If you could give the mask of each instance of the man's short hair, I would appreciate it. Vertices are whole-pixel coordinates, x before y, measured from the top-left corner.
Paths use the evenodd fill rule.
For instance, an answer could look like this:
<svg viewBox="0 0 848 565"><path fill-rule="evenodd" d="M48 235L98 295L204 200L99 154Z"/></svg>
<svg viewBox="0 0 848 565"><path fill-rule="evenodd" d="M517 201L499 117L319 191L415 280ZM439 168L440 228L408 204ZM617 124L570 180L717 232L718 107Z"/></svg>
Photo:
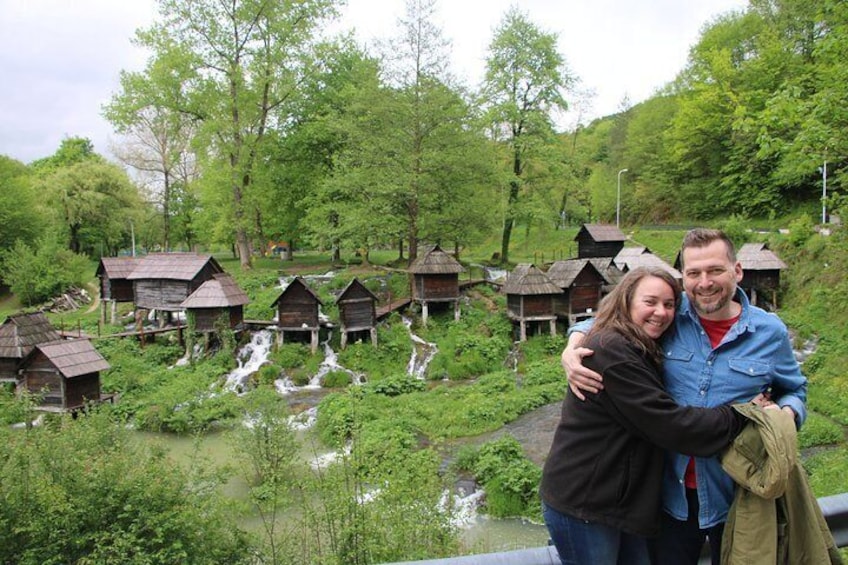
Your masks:
<svg viewBox="0 0 848 565"><path fill-rule="evenodd" d="M695 228L686 233L683 240L680 258L682 263L684 262L683 257L683 252L688 248L700 248L705 247L711 244L715 241L720 241L724 242L727 252L728 259L732 263L736 262L735 246L728 236L722 231L717 229L701 228Z"/></svg>

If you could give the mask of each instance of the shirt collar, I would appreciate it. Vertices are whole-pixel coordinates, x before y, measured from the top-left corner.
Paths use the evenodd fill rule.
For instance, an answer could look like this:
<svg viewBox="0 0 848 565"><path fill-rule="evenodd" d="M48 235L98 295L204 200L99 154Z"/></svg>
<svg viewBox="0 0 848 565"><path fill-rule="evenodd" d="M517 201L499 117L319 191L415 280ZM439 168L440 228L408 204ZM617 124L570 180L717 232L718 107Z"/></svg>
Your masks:
<svg viewBox="0 0 848 565"><path fill-rule="evenodd" d="M750 302L747 296L741 288L737 286L736 293L734 299L740 304L742 308L739 319L735 325L731 330L737 333L741 333L745 331L756 331L751 323L750 308ZM688 295L684 292L682 295L681 305L679 311L679 315L687 317L700 325L698 314L691 305Z"/></svg>

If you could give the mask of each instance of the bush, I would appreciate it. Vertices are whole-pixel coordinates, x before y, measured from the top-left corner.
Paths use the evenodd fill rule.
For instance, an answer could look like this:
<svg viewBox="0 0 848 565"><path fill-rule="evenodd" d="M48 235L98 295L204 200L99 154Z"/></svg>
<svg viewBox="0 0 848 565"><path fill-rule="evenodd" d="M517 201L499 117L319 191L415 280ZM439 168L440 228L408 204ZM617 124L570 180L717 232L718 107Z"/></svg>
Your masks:
<svg viewBox="0 0 848 565"><path fill-rule="evenodd" d="M348 386L351 382L351 377L346 371L335 370L327 373L322 379L321 386L327 388L342 388Z"/></svg>
<svg viewBox="0 0 848 565"><path fill-rule="evenodd" d="M260 385L272 385L279 378L282 371L278 365L272 364L266 364L259 369L257 377Z"/></svg>
<svg viewBox="0 0 848 565"><path fill-rule="evenodd" d="M119 424L110 420L105 412L95 411L75 420L60 418L54 424L24 431L0 429L0 483L4 486L0 508L0 562L27 565L50 563L145 563L153 565L175 563L210 564L251 562L247 536L233 521L217 489L224 481L208 463L192 465L190 472L172 463L162 450L146 449Z"/></svg>
<svg viewBox="0 0 848 565"><path fill-rule="evenodd" d="M526 368L522 382L523 386L530 387L552 384L566 386L567 378L558 360L556 360L540 360L529 363Z"/></svg>
<svg viewBox="0 0 848 565"><path fill-rule="evenodd" d="M789 235L788 239L791 244L796 247L802 247L815 233L813 219L807 214L803 214L789 224Z"/></svg>
<svg viewBox="0 0 848 565"><path fill-rule="evenodd" d="M463 455L464 464L470 464L477 480L484 486L486 493L486 512L497 517L525 516L537 518L540 512L538 502L537 491L541 476L541 469L526 457L519 442L511 436L504 436L481 446L476 456Z"/></svg>
<svg viewBox="0 0 848 565"><path fill-rule="evenodd" d="M320 438L326 445L338 447L344 444L354 434L356 420L355 415L358 399L349 393L333 393L323 398L319 404L318 413L317 428Z"/></svg>
<svg viewBox="0 0 848 565"><path fill-rule="evenodd" d="M270 357L276 364L285 369L301 367L305 364L311 353L309 347L303 344L287 343L279 346L276 350L271 353Z"/></svg>
<svg viewBox="0 0 848 565"><path fill-rule="evenodd" d="M0 254L0 263L3 269L3 278L24 306L32 306L46 301L74 286L82 286L88 278L87 273L90 268L89 260L85 256L76 254L61 247L55 239L44 237L39 240L34 249L18 239L14 247Z"/></svg>
<svg viewBox="0 0 848 565"><path fill-rule="evenodd" d="M367 383L364 387L365 391L392 397L410 393L424 391L427 385L422 381L411 377L407 375L396 375L380 381Z"/></svg>

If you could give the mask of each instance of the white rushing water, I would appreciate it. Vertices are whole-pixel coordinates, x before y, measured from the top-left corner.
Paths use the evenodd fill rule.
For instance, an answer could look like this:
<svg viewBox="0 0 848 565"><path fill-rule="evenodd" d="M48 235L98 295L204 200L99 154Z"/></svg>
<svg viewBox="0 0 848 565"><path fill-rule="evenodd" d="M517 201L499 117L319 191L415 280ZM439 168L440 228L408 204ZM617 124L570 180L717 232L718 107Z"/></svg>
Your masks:
<svg viewBox="0 0 848 565"><path fill-rule="evenodd" d="M436 344L428 342L411 332L412 319L405 317L401 319L409 332L413 345L412 353L407 368L408 375L420 380L424 380L426 375L426 371L429 364L438 351Z"/></svg>
<svg viewBox="0 0 848 565"><path fill-rule="evenodd" d="M253 334L251 341L238 352L237 359L238 366L226 376L224 388L239 394L243 393L247 378L261 368L267 361L273 341L273 333L269 330L261 330Z"/></svg>
<svg viewBox="0 0 848 565"><path fill-rule="evenodd" d="M291 379L287 376L275 381L275 387L278 393L282 395L287 395L300 390L320 389L322 380L325 376L331 372L342 372L346 373L350 376L352 384L362 384L364 380L362 375L346 368L339 364L338 359L338 354L330 347L331 333L327 340L322 344L324 352L324 359L315 375L312 376L307 384L302 386L295 385Z"/></svg>

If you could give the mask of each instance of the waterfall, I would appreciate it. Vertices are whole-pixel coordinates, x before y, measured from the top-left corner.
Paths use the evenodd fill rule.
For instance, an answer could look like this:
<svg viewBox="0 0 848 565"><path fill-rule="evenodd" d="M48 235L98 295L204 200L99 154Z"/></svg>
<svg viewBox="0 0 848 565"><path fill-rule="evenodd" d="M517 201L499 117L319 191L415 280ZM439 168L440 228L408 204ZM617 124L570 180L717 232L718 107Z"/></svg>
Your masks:
<svg viewBox="0 0 848 565"><path fill-rule="evenodd" d="M507 270L505 269L489 267L481 264L473 263L469 267L478 268L483 272L484 278L487 282L497 282L505 280L507 275Z"/></svg>
<svg viewBox="0 0 848 565"><path fill-rule="evenodd" d="M485 491L481 489L475 490L469 494L465 494L462 490L453 496L452 501L448 492L443 493L440 503L441 510L446 511L450 502L453 506L453 512L451 520L451 524L455 527L460 528L473 526L478 515L477 510L482 503L485 496Z"/></svg>
<svg viewBox="0 0 848 565"><path fill-rule="evenodd" d="M520 342L513 342L513 345L511 349L508 354L504 364L510 370L517 373L519 359L520 357Z"/></svg>
<svg viewBox="0 0 848 565"><path fill-rule="evenodd" d="M192 358L197 358L201 357L204 352L204 347L202 343L195 343L191 352L186 351L185 355L176 361L174 365L169 367L169 369L176 367L186 366L190 363Z"/></svg>
<svg viewBox="0 0 848 565"><path fill-rule="evenodd" d="M242 393L247 378L258 370L261 366L267 362L272 343L272 332L268 330L262 330L253 334L251 341L240 350L237 355L237 359L238 367L229 373L226 377L224 388L237 393Z"/></svg>
<svg viewBox="0 0 848 565"><path fill-rule="evenodd" d="M797 349L794 351L796 360L799 364L803 364L809 356L815 352L818 346L818 337L812 337L814 338L807 339L802 345L800 350Z"/></svg>
<svg viewBox="0 0 848 565"><path fill-rule="evenodd" d="M304 431L312 428L315 424L317 420L317 415L318 411L317 407L313 407L295 415L289 416L287 424L288 423L289 428L295 431Z"/></svg>
<svg viewBox="0 0 848 565"><path fill-rule="evenodd" d="M427 368L429 364L438 351L436 344L428 342L411 332L412 320L404 316L402 320L408 331L413 344L413 348L411 357L407 367L407 374L419 380L424 380Z"/></svg>
<svg viewBox="0 0 848 565"><path fill-rule="evenodd" d="M285 395L299 390L310 389L320 389L322 378L332 371L339 371L344 372L350 375L352 384L362 384L363 380L363 376L342 366L338 362L338 354L334 351L330 345L331 335L322 344L324 351L324 359L315 375L311 377L308 384L301 387L296 386L289 377L285 377L274 382L278 394Z"/></svg>
<svg viewBox="0 0 848 565"><path fill-rule="evenodd" d="M336 462L339 458L349 456L351 452L351 446L348 444L342 452L334 451L318 455L312 458L309 462L310 468L317 471L328 467L332 464Z"/></svg>

